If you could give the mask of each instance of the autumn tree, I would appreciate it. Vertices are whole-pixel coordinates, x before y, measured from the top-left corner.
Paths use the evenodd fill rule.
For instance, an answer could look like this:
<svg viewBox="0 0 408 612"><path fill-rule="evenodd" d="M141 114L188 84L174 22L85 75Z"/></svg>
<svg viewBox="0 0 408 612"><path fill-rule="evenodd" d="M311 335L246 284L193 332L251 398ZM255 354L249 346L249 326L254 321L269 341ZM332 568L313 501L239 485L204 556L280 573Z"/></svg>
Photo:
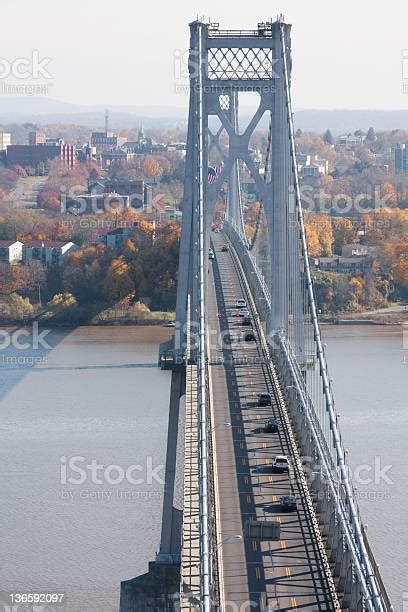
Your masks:
<svg viewBox="0 0 408 612"><path fill-rule="evenodd" d="M133 288L133 284L129 272L129 267L123 258L114 258L107 270L106 276L102 285L102 294L106 301L111 301L115 302L121 299L131 293Z"/></svg>
<svg viewBox="0 0 408 612"><path fill-rule="evenodd" d="M338 217L332 219L332 227L333 231L334 245L333 249L335 253L341 255L343 245L351 244L356 242L358 238L358 229L349 218Z"/></svg>
<svg viewBox="0 0 408 612"><path fill-rule="evenodd" d="M144 174L150 177L155 178L160 178L163 173L163 169L161 165L157 159L153 156L148 156L143 160L142 167Z"/></svg>

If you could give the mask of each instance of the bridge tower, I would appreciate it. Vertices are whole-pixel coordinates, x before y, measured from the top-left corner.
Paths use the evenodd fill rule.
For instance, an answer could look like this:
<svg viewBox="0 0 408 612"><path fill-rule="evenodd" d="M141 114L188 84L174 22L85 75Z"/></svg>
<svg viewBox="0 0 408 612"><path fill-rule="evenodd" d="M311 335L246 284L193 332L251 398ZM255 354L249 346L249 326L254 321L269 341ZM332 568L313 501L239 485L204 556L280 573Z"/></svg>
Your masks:
<svg viewBox="0 0 408 612"><path fill-rule="evenodd" d="M203 210L206 231L214 214L214 208L223 185L228 184L226 216L245 242L245 237L240 185L239 166L244 163L252 176L265 211L269 232L269 246L272 263L272 277L267 280L275 293L271 323L272 330L286 329L288 264L286 227L290 214L290 198L292 182L289 149L289 132L281 51L281 30L285 30L287 61L290 70L290 25L278 20L259 24L257 30L220 30L218 24L195 22L189 25L191 33L189 62L190 96L183 217L177 302L177 320L182 327L186 323L187 295L191 296L192 316L198 324L198 229L200 176L202 180L202 196L205 203ZM249 143L263 116L272 115L272 154L270 164L269 180L265 181L254 160ZM238 119L239 96L241 92L257 93L258 105L245 129L239 130ZM214 154L222 160L222 171L212 185L207 182L207 169ZM220 127L215 134L208 125L217 117ZM228 137L228 147L221 145L224 132ZM204 239L207 248L208 234L207 230Z"/></svg>

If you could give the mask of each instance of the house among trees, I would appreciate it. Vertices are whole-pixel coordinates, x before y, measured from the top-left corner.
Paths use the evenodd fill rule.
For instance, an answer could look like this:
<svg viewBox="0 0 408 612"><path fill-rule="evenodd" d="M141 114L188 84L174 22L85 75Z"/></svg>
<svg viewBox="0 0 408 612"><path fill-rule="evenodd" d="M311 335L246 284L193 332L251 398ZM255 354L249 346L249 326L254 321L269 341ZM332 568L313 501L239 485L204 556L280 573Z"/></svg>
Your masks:
<svg viewBox="0 0 408 612"><path fill-rule="evenodd" d="M97 239L99 243L103 244L109 248L113 248L114 249L120 247L125 241L133 232L134 228L138 226L138 222L134 222L132 226L119 227L112 229L108 229L100 232Z"/></svg>
<svg viewBox="0 0 408 612"><path fill-rule="evenodd" d="M69 254L77 251L79 247L72 242L68 242L51 240L28 240L24 242L22 249L22 257L24 262L36 260L40 262L44 265L60 265L63 263L63 259Z"/></svg>
<svg viewBox="0 0 408 612"><path fill-rule="evenodd" d="M22 259L22 253L23 243L19 241L15 240L0 240L0 262L5 262L10 264L20 262Z"/></svg>

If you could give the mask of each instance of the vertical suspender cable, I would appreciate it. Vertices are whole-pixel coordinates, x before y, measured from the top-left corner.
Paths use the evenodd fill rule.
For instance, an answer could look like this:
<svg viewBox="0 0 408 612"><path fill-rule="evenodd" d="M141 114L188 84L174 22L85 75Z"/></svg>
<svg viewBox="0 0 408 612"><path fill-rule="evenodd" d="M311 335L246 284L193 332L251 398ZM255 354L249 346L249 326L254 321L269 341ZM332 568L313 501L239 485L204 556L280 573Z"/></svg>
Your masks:
<svg viewBox="0 0 408 612"><path fill-rule="evenodd" d="M211 608L210 598L209 577L209 525L208 502L208 478L207 469L208 465L207 428L207 406L206 373L205 310L205 268L207 260L205 256L205 221L204 198L204 141L203 118L203 63L202 59L203 47L203 24L198 23L198 107L197 111L198 135L198 164L197 173L198 187L199 247L199 352L198 363L199 371L198 382L199 392L198 396L199 400L200 480L199 486L200 490L200 578L201 612L210 612Z"/></svg>

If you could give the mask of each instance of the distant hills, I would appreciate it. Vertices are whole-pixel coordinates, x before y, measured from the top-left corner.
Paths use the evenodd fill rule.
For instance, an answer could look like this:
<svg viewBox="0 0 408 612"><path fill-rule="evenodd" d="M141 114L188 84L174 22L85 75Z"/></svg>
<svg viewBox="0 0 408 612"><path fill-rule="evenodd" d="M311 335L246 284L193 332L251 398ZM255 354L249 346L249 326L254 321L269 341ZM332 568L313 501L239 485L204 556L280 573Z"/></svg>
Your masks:
<svg viewBox="0 0 408 612"><path fill-rule="evenodd" d="M15 123L69 123L97 128L103 126L106 105L85 106L68 103L45 97L16 97L0 96L0 125ZM353 132L358 129L367 130L371 127L378 131L397 129L408 129L408 110L336 110L300 109L295 112L295 127L303 130L322 133L328 128L335 134ZM109 106L111 128L135 128L142 122L145 127L158 127L185 126L187 121L187 107L155 106L124 106ZM265 117L260 127L267 127L267 121ZM245 120L245 109L242 114Z"/></svg>

